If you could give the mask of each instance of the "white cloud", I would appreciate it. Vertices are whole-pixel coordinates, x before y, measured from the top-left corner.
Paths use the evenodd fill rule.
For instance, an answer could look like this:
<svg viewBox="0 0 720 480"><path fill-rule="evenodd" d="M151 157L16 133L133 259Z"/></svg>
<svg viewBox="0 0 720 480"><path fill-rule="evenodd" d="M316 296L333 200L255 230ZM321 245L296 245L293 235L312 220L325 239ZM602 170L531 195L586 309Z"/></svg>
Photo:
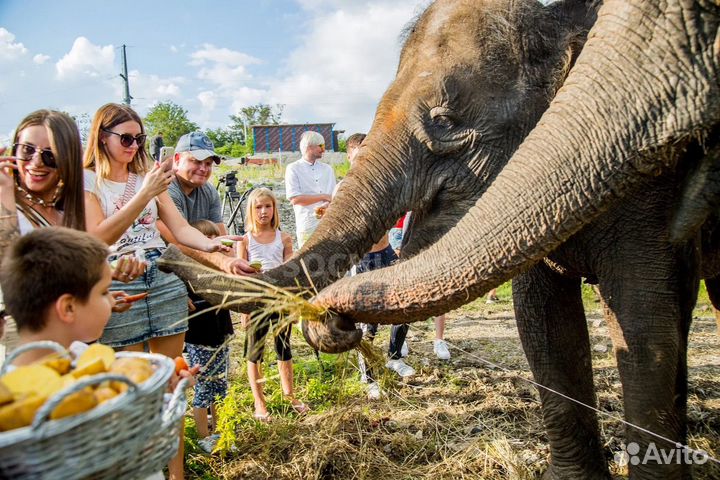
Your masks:
<svg viewBox="0 0 720 480"><path fill-rule="evenodd" d="M187 79L181 76L167 77L162 77L152 74L144 74L136 70L129 72L130 86L130 92L133 99L133 106L141 110L160 101L172 100L177 102L179 98L182 99L182 86L187 83Z"/></svg>
<svg viewBox="0 0 720 480"><path fill-rule="evenodd" d="M191 59L190 64L195 66L204 64L207 62L226 64L232 66L247 66L245 65L260 63L260 60L244 53L226 48L218 48L211 44L205 43L201 49L194 52L190 55Z"/></svg>
<svg viewBox="0 0 720 480"><path fill-rule="evenodd" d="M173 53L178 53L179 50L178 49L175 45L171 45L169 48L169 50Z"/></svg>
<svg viewBox="0 0 720 480"><path fill-rule="evenodd" d="M4 28L0 27L0 60L13 60L22 56L27 52L27 48L20 42L15 42L15 35Z"/></svg>
<svg viewBox="0 0 720 480"><path fill-rule="evenodd" d="M302 0L301 4L306 8L325 12L309 16L308 35L302 39L299 46L288 58L286 67L287 75L280 75L281 79L271 81L267 102L285 104L284 120L290 122L336 122L339 129L367 131L370 126L377 104L394 77L399 57L399 35L403 28L428 1L400 0L395 2L377 1L361 5L349 5L338 0ZM336 9L328 11L328 6L340 6Z"/></svg>
<svg viewBox="0 0 720 480"><path fill-rule="evenodd" d="M202 48L192 53L189 65L197 68L196 75L199 79L216 85L222 89L233 89L248 82L252 77L247 68L249 65L261 63L259 59L238 51L222 48L218 48L210 44L204 44Z"/></svg>
<svg viewBox="0 0 720 480"><path fill-rule="evenodd" d="M211 111L215 109L217 102L217 95L212 91L202 91L196 96L201 104L203 110Z"/></svg>
<svg viewBox="0 0 720 480"><path fill-rule="evenodd" d="M115 69L114 65L115 57L114 47L112 45L102 46L95 45L83 36L76 38L70 51L61 58L56 64L57 77L62 80L66 79L84 77L96 77L115 73Z"/></svg>
<svg viewBox="0 0 720 480"><path fill-rule="evenodd" d="M50 59L50 56L42 54L37 54L33 56L33 62L40 65L41 64L45 63L46 61Z"/></svg>

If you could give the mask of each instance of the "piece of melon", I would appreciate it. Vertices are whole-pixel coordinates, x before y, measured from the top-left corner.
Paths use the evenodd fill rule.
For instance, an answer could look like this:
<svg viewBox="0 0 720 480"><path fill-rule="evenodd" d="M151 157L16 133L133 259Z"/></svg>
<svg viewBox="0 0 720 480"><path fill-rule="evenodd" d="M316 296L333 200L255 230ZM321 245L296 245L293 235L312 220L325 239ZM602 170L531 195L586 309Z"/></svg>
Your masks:
<svg viewBox="0 0 720 480"><path fill-rule="evenodd" d="M101 404L117 396L119 393L108 385L109 386L100 386L94 391L94 395L98 403Z"/></svg>
<svg viewBox="0 0 720 480"><path fill-rule="evenodd" d="M0 405L3 405L11 402L14 400L14 396L10 390L4 383L0 381Z"/></svg>
<svg viewBox="0 0 720 480"><path fill-rule="evenodd" d="M57 353L52 353L43 358L36 362L42 365L44 365L55 370L58 374L63 375L67 374L71 368L71 359L64 357Z"/></svg>
<svg viewBox="0 0 720 480"><path fill-rule="evenodd" d="M98 402L91 387L87 387L79 391L66 396L50 414L50 419L58 419L79 414L87 411L98 405Z"/></svg>
<svg viewBox="0 0 720 480"><path fill-rule="evenodd" d="M93 375L106 372L107 370L105 362L102 358L97 357L92 360L91 364L90 362L81 367L75 369L70 373L76 378L80 378L84 376Z"/></svg>
<svg viewBox="0 0 720 480"><path fill-rule="evenodd" d="M116 358L114 349L106 345L96 343L89 346L80 356L77 362L77 368L82 368L94 362L97 358L101 358L103 361L105 366L105 370L108 370Z"/></svg>
<svg viewBox="0 0 720 480"><path fill-rule="evenodd" d="M37 411L44 404L46 397L41 396L34 394L22 395L19 399L9 404L0 407L0 431L7 431L27 426L31 424Z"/></svg>
<svg viewBox="0 0 720 480"><path fill-rule="evenodd" d="M19 367L6 374L0 379L10 390L16 397L25 394L34 393L43 397L48 397L62 388L63 384L60 374L51 368L44 365L33 364Z"/></svg>
<svg viewBox="0 0 720 480"><path fill-rule="evenodd" d="M139 358L126 357L117 359L111 366L110 373L116 373L125 376L137 384L141 384L152 376L153 370L151 363L147 359ZM124 382L113 382L111 387L120 392L126 391L128 387Z"/></svg>

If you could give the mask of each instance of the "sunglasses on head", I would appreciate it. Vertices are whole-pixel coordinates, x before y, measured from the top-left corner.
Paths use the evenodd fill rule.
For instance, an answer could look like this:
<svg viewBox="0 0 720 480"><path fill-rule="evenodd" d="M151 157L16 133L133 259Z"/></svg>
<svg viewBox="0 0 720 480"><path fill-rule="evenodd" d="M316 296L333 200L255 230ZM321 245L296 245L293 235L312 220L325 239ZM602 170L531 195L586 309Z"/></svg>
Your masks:
<svg viewBox="0 0 720 480"><path fill-rule="evenodd" d="M30 144L19 143L15 143L13 147L13 155L22 161L30 161L36 153L39 153L42 162L46 167L56 169L57 165L53 152L49 149L42 149Z"/></svg>
<svg viewBox="0 0 720 480"><path fill-rule="evenodd" d="M135 136L126 133L120 134L107 129L101 129L106 133L116 135L120 137L120 142L123 147L128 148L135 142L137 143L138 147L142 147L144 145L147 135L145 134L139 134Z"/></svg>

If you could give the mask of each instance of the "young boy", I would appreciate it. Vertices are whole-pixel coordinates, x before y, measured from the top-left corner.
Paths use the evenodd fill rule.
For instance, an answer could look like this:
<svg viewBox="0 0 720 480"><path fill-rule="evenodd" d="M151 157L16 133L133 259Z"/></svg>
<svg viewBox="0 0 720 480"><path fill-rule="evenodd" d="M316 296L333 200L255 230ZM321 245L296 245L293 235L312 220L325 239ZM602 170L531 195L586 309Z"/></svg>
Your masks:
<svg viewBox="0 0 720 480"><path fill-rule="evenodd" d="M107 259L109 252L105 244L84 232L61 227L48 227L35 230L18 239L8 248L0 270L0 287L3 291L7 312L15 319L21 344L42 340L52 340L68 349L73 341L90 342L99 339L114 307L114 300L109 290L112 274ZM18 365L30 363L46 355L47 351L33 350L20 356L14 363Z"/></svg>
<svg viewBox="0 0 720 480"><path fill-rule="evenodd" d="M91 342L99 339L109 319L115 302L110 290L112 274L107 258L110 252L104 243L84 232L62 227L39 228L18 239L8 248L0 269L0 287L3 291L7 313L13 316L17 325L20 345L35 341L52 340L69 349L73 342ZM45 356L49 352L38 349L34 349L19 356L13 363L17 365L28 364ZM183 453L183 433L181 429L179 454L172 460L182 465ZM198 370L195 368L181 372L181 377L190 378ZM145 479L163 478L162 472ZM173 378L171 388L177 379Z"/></svg>

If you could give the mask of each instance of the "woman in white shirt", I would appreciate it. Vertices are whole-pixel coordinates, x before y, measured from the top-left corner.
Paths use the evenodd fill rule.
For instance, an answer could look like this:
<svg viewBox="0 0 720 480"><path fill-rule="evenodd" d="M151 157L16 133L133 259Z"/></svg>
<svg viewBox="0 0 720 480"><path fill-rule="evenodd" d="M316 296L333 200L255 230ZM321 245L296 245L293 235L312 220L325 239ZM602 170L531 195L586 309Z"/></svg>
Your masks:
<svg viewBox="0 0 720 480"><path fill-rule="evenodd" d="M145 342L149 343L150 351L172 357L181 355L187 323L187 293L184 285L175 275L159 271L155 261L166 247L157 228L157 221L162 220L181 244L207 252L229 249L215 239L210 239L189 225L179 212L166 190L172 178L172 171L165 165L156 162L148 169L149 158L143 147L146 137L140 116L128 106L110 103L101 107L94 116L84 160L86 226L88 231L108 244L112 253L119 257L130 254L144 258L148 263L145 273L123 287L128 294L148 292L148 296L123 313L113 313L100 341L121 349L141 351Z"/></svg>

